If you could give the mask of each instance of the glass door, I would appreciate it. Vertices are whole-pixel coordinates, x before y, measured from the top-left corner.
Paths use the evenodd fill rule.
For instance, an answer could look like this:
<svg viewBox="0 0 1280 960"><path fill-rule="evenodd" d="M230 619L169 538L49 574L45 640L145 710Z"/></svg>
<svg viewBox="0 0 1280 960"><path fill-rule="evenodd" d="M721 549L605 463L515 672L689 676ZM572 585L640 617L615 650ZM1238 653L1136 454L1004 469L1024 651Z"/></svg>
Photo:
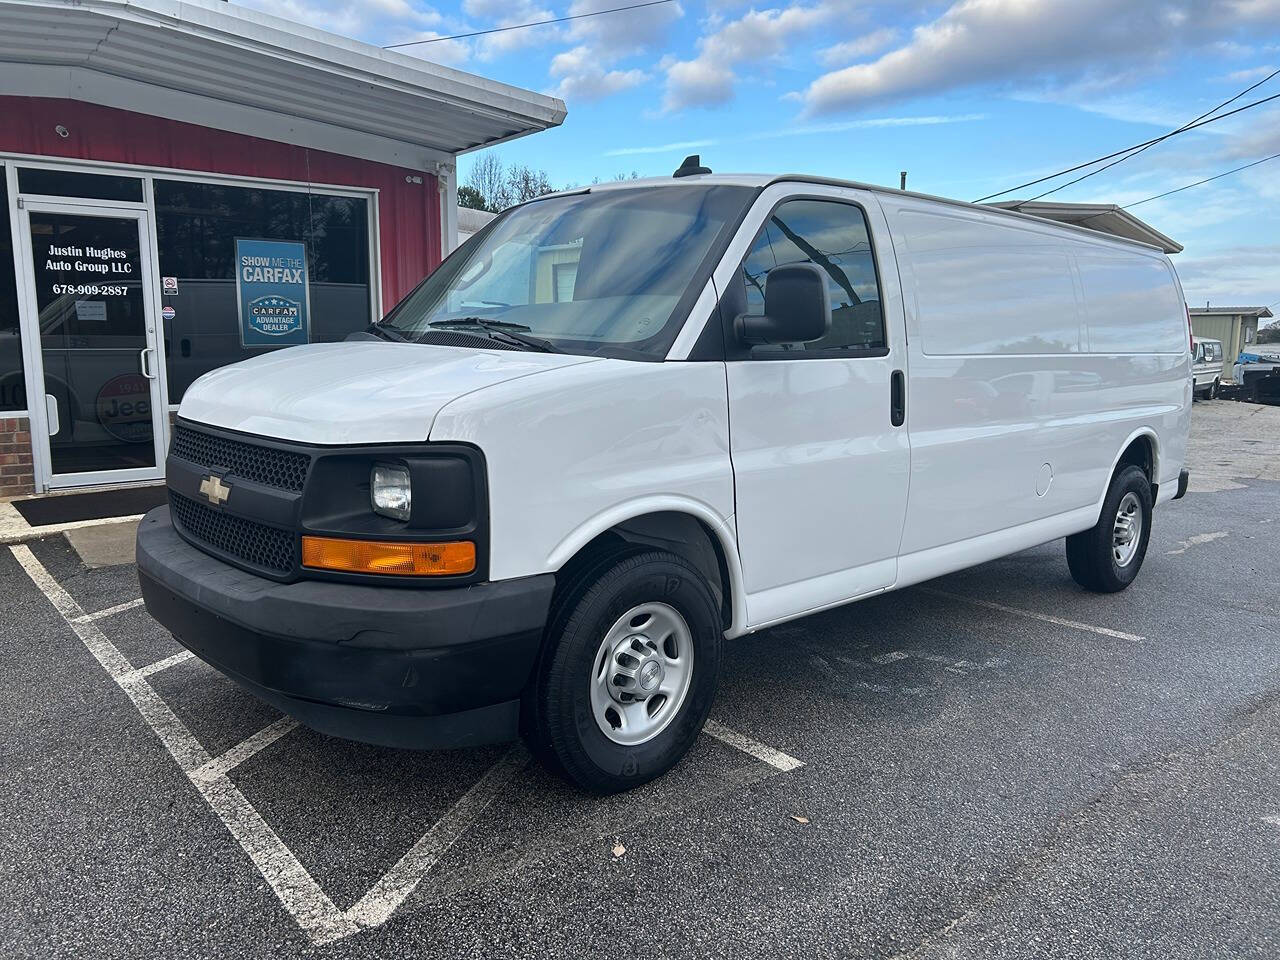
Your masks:
<svg viewBox="0 0 1280 960"><path fill-rule="evenodd" d="M27 201L24 205L28 313L38 330L36 383L43 383L43 406L36 396L31 404L33 442L43 447L43 484L54 487L152 479L163 476L164 406L158 376L151 256L145 210Z"/></svg>

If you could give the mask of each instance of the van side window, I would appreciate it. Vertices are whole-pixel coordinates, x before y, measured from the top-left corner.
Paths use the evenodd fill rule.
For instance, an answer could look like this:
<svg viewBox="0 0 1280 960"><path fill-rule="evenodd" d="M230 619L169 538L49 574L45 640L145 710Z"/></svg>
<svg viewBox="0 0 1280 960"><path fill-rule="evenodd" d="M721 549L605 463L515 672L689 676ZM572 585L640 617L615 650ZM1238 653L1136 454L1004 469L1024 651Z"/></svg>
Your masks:
<svg viewBox="0 0 1280 960"><path fill-rule="evenodd" d="M863 211L855 205L833 201L797 199L779 205L758 235L742 267L748 314L763 315L768 271L777 266L799 263L814 263L825 272L832 310L831 327L826 337L809 343L754 347L752 355L840 353L852 350L883 349L886 345L881 299L869 233Z"/></svg>

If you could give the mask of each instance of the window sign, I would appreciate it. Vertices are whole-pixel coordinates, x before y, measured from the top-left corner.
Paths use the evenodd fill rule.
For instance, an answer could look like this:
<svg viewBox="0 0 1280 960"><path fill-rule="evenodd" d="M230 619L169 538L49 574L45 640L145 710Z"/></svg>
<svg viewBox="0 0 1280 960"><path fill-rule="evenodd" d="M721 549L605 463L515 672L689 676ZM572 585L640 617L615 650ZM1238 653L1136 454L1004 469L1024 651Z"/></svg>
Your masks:
<svg viewBox="0 0 1280 960"><path fill-rule="evenodd" d="M236 279L241 343L246 348L275 347L309 343L309 308L306 246L302 242L235 238Z"/></svg>

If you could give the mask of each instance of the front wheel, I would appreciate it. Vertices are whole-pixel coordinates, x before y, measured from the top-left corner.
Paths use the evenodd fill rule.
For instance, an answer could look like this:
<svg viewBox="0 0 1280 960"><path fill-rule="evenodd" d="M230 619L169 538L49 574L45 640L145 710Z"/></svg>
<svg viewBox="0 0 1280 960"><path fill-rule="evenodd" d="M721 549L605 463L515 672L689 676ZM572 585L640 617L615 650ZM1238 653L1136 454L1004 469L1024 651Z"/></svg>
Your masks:
<svg viewBox="0 0 1280 960"><path fill-rule="evenodd" d="M1126 588L1136 577L1145 557L1152 527L1152 496L1150 482L1142 468L1130 465L1118 472L1109 489L1097 524L1089 530L1067 537L1066 550L1069 569L1076 582L1087 590L1106 593L1117 592Z"/></svg>
<svg viewBox="0 0 1280 960"><path fill-rule="evenodd" d="M629 789L661 776L682 758L697 738L711 708L718 683L722 629L715 595L697 570L681 557L660 550L620 559L589 582L577 584L559 605L533 698L526 736L534 753L577 785L604 795Z"/></svg>
<svg viewBox="0 0 1280 960"><path fill-rule="evenodd" d="M1219 378L1215 378L1212 383L1208 392L1208 399L1212 400L1217 398L1219 389Z"/></svg>

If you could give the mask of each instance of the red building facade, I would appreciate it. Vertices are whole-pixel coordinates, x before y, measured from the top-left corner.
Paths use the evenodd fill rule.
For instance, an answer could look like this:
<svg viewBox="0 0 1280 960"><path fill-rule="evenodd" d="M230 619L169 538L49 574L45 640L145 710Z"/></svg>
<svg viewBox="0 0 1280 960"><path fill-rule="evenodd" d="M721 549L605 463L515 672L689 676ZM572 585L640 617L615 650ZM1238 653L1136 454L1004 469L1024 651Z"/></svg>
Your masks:
<svg viewBox="0 0 1280 960"><path fill-rule="evenodd" d="M341 340L376 321L437 265L456 240L456 163L458 154L558 125L566 113L558 100L215 0L84 0L72 5L58 0L0 1L0 33L26 60L0 62L0 498L103 485L158 482L163 476L172 416L193 380L217 367L290 346Z"/></svg>

